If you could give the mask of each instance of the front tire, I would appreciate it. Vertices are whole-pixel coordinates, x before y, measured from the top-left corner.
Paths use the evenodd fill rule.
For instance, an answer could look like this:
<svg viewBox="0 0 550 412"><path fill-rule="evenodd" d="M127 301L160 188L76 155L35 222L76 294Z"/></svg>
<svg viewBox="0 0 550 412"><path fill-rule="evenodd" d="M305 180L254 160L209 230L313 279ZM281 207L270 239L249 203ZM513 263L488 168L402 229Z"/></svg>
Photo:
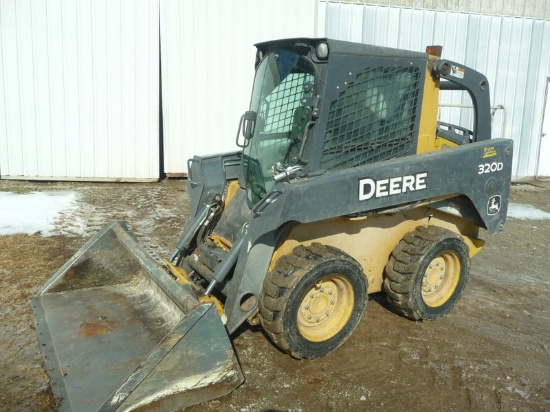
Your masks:
<svg viewBox="0 0 550 412"><path fill-rule="evenodd" d="M307 358L311 359L323 356L341 346L355 330L365 310L368 298L367 291L367 280L359 264L349 256L338 249L317 243L307 246L297 246L291 254L279 258L274 268L265 278L263 291L260 298L260 321L267 335L281 350L297 358Z"/></svg>
<svg viewBox="0 0 550 412"><path fill-rule="evenodd" d="M431 225L430 227L419 227L414 231L407 234L395 248L386 267L386 277L384 281L384 287L389 301L396 310L404 316L414 320L434 320L450 312L458 300L464 289L469 271L470 265L469 250L461 236L449 230Z"/></svg>

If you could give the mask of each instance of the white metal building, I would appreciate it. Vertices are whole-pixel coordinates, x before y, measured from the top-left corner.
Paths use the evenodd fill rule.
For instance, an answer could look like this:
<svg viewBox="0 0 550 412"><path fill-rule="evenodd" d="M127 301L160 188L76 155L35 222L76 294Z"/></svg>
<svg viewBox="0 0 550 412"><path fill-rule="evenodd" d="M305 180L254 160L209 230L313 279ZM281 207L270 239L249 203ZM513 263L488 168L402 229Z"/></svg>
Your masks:
<svg viewBox="0 0 550 412"><path fill-rule="evenodd" d="M92 0L0 0L0 177L5 178L48 179L138 179L159 177L159 29L159 0L97 2Z"/></svg>
<svg viewBox="0 0 550 412"><path fill-rule="evenodd" d="M187 174L187 159L196 153L203 154L233 150L239 116L247 109L253 76L254 43L274 38L302 36L323 36L422 51L429 44L443 45L443 57L461 62L488 75L494 111L493 137L509 137L515 140L514 178L550 175L550 0L517 2L473 1L389 0L359 3L318 0L205 0L196 2L176 0L0 0L0 179L101 180L153 181L164 175ZM468 124L470 117L469 101L459 91L441 105L441 118Z"/></svg>
<svg viewBox="0 0 550 412"><path fill-rule="evenodd" d="M329 37L391 47L421 51L428 45L443 45L443 58L460 62L485 74L490 82L493 111L493 137L505 137L514 139L514 154L513 175L515 179L537 176L550 176L550 99L549 95L550 69L550 1L497 2L493 1L423 1L392 0L381 2L387 5L321 1L319 11L319 34ZM441 102L440 116L447 121L468 126L472 110L466 107L470 105L469 97L463 92L455 92L451 99ZM429 7L415 9L412 5Z"/></svg>
<svg viewBox="0 0 550 412"><path fill-rule="evenodd" d="M187 159L194 154L233 150L238 118L247 109L253 77L255 53L253 43L279 37L314 36L317 0L233 0L182 1L178 0L0 0L0 179L109 180L144 181L157 179L164 173L179 175L187 172Z"/></svg>
<svg viewBox="0 0 550 412"><path fill-rule="evenodd" d="M191 1L165 0L161 3L161 52L163 103L164 147L164 171L172 176L187 172L187 159L196 154L208 154L236 150L235 139L240 116L248 109L254 73L255 53L255 43L276 38L293 37L311 37L315 35L316 10L317 0L224 0Z"/></svg>

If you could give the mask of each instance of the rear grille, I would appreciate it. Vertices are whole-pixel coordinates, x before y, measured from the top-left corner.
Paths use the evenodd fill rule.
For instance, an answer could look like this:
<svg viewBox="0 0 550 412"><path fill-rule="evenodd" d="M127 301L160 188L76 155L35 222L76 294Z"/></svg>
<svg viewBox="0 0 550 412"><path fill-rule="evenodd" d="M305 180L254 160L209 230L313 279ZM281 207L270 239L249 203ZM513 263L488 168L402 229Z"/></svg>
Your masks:
<svg viewBox="0 0 550 412"><path fill-rule="evenodd" d="M368 68L357 76L331 105L328 118L325 140L321 162L321 167L328 170L343 169L403 156L409 152L413 139L413 133L417 111L417 102L420 85L420 70L416 67L381 67L379 68Z"/></svg>

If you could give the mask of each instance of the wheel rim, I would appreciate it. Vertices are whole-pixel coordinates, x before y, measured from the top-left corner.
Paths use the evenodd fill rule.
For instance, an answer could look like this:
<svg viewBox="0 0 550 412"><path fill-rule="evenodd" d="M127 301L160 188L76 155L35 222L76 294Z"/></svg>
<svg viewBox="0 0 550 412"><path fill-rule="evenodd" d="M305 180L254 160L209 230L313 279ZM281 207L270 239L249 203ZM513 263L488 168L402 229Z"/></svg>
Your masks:
<svg viewBox="0 0 550 412"><path fill-rule="evenodd" d="M339 275L333 274L322 278L306 293L301 303L297 316L297 322L299 331L305 339L315 342L319 342L327 340L336 335L346 325L350 318L353 310L354 300L354 293L352 285L347 279Z"/></svg>
<svg viewBox="0 0 550 412"><path fill-rule="evenodd" d="M425 304L431 307L437 307L442 305L450 299L456 289L459 281L461 268L459 256L449 250L440 254L431 261L425 271L422 281L422 296Z"/></svg>

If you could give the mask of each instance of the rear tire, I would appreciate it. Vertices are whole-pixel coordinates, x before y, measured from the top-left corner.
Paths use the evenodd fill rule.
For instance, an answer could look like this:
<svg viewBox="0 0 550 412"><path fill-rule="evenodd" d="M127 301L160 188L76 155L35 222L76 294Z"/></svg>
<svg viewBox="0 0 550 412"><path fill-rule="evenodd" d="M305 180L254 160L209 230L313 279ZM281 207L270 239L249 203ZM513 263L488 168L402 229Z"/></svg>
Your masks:
<svg viewBox="0 0 550 412"><path fill-rule="evenodd" d="M434 320L450 312L464 290L470 266L469 251L461 236L449 230L431 225L430 227L418 227L415 231L408 233L393 251L386 268L386 277L384 281L384 287L389 301L396 310L404 316L414 320Z"/></svg>
<svg viewBox="0 0 550 412"><path fill-rule="evenodd" d="M297 246L292 253L279 259L274 268L265 278L259 305L260 311L260 321L266 333L277 347L296 358L307 358L311 359L323 356L334 350L343 344L357 327L365 310L368 297L367 292L367 280L359 264L349 256L338 249L317 243L307 246Z"/></svg>

